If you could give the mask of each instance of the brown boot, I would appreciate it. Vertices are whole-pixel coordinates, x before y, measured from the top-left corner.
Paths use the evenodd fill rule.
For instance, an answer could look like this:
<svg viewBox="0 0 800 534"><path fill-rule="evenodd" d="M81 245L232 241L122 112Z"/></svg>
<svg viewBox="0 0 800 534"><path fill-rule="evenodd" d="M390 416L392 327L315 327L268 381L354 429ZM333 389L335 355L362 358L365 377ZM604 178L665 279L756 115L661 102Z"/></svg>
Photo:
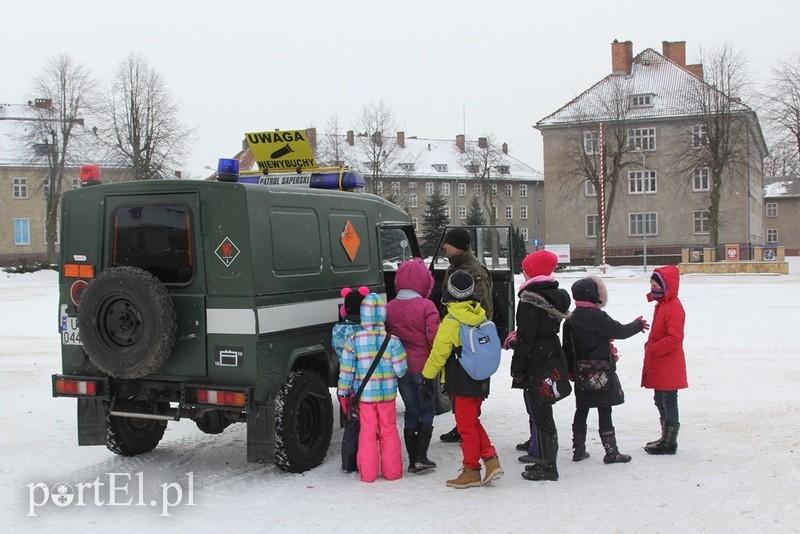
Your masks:
<svg viewBox="0 0 800 534"><path fill-rule="evenodd" d="M495 456L487 459L484 459L485 473L482 484L486 485L495 480L500 478L504 473L497 456Z"/></svg>
<svg viewBox="0 0 800 534"><path fill-rule="evenodd" d="M451 480L446 481L446 486L458 489L463 489L473 487L478 487L482 486L480 469L473 469L465 466L456 478Z"/></svg>

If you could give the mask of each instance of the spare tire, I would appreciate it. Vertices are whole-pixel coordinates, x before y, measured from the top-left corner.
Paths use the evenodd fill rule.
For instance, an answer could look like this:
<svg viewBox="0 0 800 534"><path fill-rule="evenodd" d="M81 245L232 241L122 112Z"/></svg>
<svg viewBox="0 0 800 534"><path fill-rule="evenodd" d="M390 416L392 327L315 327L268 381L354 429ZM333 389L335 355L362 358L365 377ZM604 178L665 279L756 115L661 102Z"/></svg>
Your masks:
<svg viewBox="0 0 800 534"><path fill-rule="evenodd" d="M167 290L161 282L149 272L135 267L122 266L107 269L88 285L82 296L78 311L78 321L84 350L93 364L108 375L121 378L139 378L152 373L159 369L171 354L177 335L177 322L173 303Z"/></svg>

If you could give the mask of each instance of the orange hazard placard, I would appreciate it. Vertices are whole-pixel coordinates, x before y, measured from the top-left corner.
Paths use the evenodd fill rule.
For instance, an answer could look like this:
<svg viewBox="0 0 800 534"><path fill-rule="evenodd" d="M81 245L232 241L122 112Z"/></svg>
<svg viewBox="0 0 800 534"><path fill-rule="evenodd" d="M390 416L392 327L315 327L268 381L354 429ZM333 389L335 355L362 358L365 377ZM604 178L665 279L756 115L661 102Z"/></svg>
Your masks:
<svg viewBox="0 0 800 534"><path fill-rule="evenodd" d="M355 260L360 244L360 239L355 229L350 220L348 220L342 233L340 241L344 248L351 263Z"/></svg>

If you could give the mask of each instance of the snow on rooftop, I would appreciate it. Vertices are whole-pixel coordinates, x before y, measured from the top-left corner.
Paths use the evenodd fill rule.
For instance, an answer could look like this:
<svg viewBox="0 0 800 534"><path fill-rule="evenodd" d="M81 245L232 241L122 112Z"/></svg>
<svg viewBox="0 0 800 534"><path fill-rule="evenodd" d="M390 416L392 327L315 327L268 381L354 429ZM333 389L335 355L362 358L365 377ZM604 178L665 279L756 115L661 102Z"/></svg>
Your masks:
<svg viewBox="0 0 800 534"><path fill-rule="evenodd" d="M780 180L776 178L770 179L765 177L765 181L770 182L765 184L764 189L764 198L787 197L800 197L800 178L790 177L782 177L787 179Z"/></svg>

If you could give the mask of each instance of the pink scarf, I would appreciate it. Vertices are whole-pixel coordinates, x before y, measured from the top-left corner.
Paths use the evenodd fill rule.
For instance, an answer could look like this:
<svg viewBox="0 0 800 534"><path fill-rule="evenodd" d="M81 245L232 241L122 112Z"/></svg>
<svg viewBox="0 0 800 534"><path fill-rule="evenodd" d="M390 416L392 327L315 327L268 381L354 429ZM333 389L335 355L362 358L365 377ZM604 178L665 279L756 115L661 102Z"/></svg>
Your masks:
<svg viewBox="0 0 800 534"><path fill-rule="evenodd" d="M598 309L600 308L600 304L592 302L579 300L575 300L575 305L576 307L587 308L593 308Z"/></svg>

